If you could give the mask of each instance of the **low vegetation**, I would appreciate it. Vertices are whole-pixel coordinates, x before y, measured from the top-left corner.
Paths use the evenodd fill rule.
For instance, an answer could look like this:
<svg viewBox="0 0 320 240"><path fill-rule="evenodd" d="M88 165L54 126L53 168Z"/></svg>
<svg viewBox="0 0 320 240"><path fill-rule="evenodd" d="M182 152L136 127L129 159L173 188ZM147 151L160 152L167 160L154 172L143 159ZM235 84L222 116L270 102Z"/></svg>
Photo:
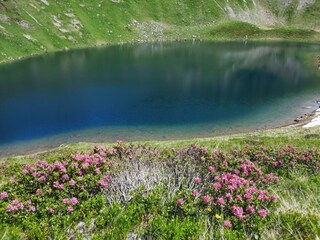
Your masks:
<svg viewBox="0 0 320 240"><path fill-rule="evenodd" d="M318 41L320 34L319 15L320 1L287 1L251 0L241 1L233 0L213 1L205 0L199 1L191 0L136 1L132 0L82 1L22 0L18 1L10 0L1 0L0 5L0 62L7 62L24 57L71 49L132 42L137 42L173 40L241 40L247 36L249 40L281 39L299 41Z"/></svg>
<svg viewBox="0 0 320 240"><path fill-rule="evenodd" d="M77 152L72 148L33 162L24 163L5 161L1 165L2 182L0 188L1 239L17 238L24 239L61 239L67 236L72 239L199 239L314 239L320 236L319 195L320 171L320 154L316 148L285 146L273 146L261 144L246 144L227 150L200 144L180 148L166 147L155 147L150 144L126 144L119 142L114 147L96 146L86 152Z"/></svg>

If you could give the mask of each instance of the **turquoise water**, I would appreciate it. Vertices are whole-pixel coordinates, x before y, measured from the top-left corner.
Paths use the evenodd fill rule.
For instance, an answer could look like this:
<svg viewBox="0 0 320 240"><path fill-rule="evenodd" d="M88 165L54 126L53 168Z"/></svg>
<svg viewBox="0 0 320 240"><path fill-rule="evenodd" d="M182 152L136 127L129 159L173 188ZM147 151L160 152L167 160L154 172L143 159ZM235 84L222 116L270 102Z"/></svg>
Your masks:
<svg viewBox="0 0 320 240"><path fill-rule="evenodd" d="M315 108L315 100L320 99L320 85L319 72L315 65L316 56L320 54L320 45L314 44L284 43L234 43L186 42L182 43L158 43L135 45L126 45L64 52L28 59L10 64L0 66L0 156L4 156L38 150L57 146L61 144L83 141L97 142L123 140L127 141L203 137L242 132L281 126L292 123L296 117Z"/></svg>

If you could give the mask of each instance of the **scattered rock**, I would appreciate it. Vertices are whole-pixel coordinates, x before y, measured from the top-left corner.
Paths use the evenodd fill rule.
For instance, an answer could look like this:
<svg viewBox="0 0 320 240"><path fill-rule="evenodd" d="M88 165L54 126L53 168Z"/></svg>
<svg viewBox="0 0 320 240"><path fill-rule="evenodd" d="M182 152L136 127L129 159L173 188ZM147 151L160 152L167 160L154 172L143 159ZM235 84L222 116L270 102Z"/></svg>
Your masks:
<svg viewBox="0 0 320 240"><path fill-rule="evenodd" d="M56 26L59 30L60 31L64 33L70 32L70 31L62 27L62 23L61 21L57 16L53 15L52 18L53 18L53 22L54 26Z"/></svg>
<svg viewBox="0 0 320 240"><path fill-rule="evenodd" d="M72 36L68 36L67 39L73 43L76 43L77 42L75 38Z"/></svg>
<svg viewBox="0 0 320 240"><path fill-rule="evenodd" d="M141 39L142 37L142 40L149 40L153 38L160 39L164 38L163 37L163 33L165 26L166 25L160 22L152 21L151 21L139 23L137 20L133 19L129 24L125 26L125 28L131 31L131 29L132 27L139 32L140 36Z"/></svg>
<svg viewBox="0 0 320 240"><path fill-rule="evenodd" d="M39 9L34 5L35 4L30 3L29 4L30 6L37 10Z"/></svg>
<svg viewBox="0 0 320 240"><path fill-rule="evenodd" d="M37 41L35 40L37 39L35 39L31 36L27 34L23 34L24 37L29 40L33 42Z"/></svg>
<svg viewBox="0 0 320 240"><path fill-rule="evenodd" d="M49 6L49 2L46 0L39 0L47 6Z"/></svg>
<svg viewBox="0 0 320 240"><path fill-rule="evenodd" d="M315 138L320 138L320 135L318 134L306 134L305 137L306 139Z"/></svg>
<svg viewBox="0 0 320 240"><path fill-rule="evenodd" d="M74 18L71 20L71 26L74 30L75 31L81 31L79 30L84 27L83 26L82 24L78 19Z"/></svg>
<svg viewBox="0 0 320 240"><path fill-rule="evenodd" d="M138 235L133 232L130 232L127 236L127 238L125 239L130 240L140 240L142 239L138 237Z"/></svg>
<svg viewBox="0 0 320 240"><path fill-rule="evenodd" d="M0 14L0 21L1 21L7 24L10 24L10 18L3 14Z"/></svg>
<svg viewBox="0 0 320 240"><path fill-rule="evenodd" d="M299 5L298 3L297 9L298 11L302 11L306 9L308 7L312 5L317 1L315 0L299 0Z"/></svg>
<svg viewBox="0 0 320 240"><path fill-rule="evenodd" d="M23 28L25 29L29 29L32 28L32 25L26 21L24 20L21 20L17 21L17 24Z"/></svg>
<svg viewBox="0 0 320 240"><path fill-rule="evenodd" d="M71 18L74 18L75 16L73 12L68 12L66 13L65 14L65 15Z"/></svg>

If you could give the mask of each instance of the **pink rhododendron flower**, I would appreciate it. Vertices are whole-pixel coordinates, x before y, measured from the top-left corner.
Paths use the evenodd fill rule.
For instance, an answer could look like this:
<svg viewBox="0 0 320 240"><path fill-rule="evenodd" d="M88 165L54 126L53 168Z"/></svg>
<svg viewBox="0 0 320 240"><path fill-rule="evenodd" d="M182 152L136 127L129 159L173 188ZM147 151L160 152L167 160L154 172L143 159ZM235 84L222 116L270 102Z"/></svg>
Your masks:
<svg viewBox="0 0 320 240"><path fill-rule="evenodd" d="M17 210L17 207L14 206L10 204L6 207L6 211L9 212Z"/></svg>
<svg viewBox="0 0 320 240"><path fill-rule="evenodd" d="M184 201L181 197L180 199L178 199L176 203L178 204L176 205L181 205L185 202Z"/></svg>
<svg viewBox="0 0 320 240"><path fill-rule="evenodd" d="M70 207L67 207L67 212L72 212L73 211L73 207L72 206L68 206Z"/></svg>
<svg viewBox="0 0 320 240"><path fill-rule="evenodd" d="M31 200L27 200L26 204L27 202L27 205L31 205Z"/></svg>
<svg viewBox="0 0 320 240"><path fill-rule="evenodd" d="M18 203L17 206L18 209L23 209L24 207L25 206L21 203Z"/></svg>
<svg viewBox="0 0 320 240"><path fill-rule="evenodd" d="M218 197L217 202L219 205L224 205L225 203L225 202L223 198L219 198Z"/></svg>
<svg viewBox="0 0 320 240"><path fill-rule="evenodd" d="M77 162L73 162L72 165L73 167L78 168L78 163Z"/></svg>
<svg viewBox="0 0 320 240"><path fill-rule="evenodd" d="M107 188L108 186L108 184L104 181L106 180L102 179L98 181L98 184L104 188Z"/></svg>
<svg viewBox="0 0 320 240"><path fill-rule="evenodd" d="M270 198L271 201L276 201L277 200L277 196L275 195L271 195Z"/></svg>
<svg viewBox="0 0 320 240"><path fill-rule="evenodd" d="M233 205L232 208L233 213L238 217L241 218L243 218L243 208L242 207L238 207Z"/></svg>
<svg viewBox="0 0 320 240"><path fill-rule="evenodd" d="M28 170L24 169L23 170L22 172L24 176L28 174Z"/></svg>
<svg viewBox="0 0 320 240"><path fill-rule="evenodd" d="M74 197L72 198L71 199L71 204L73 205L77 205L75 204L79 203L78 199Z"/></svg>
<svg viewBox="0 0 320 240"><path fill-rule="evenodd" d="M201 150L202 154L207 154L208 152L207 147L202 147Z"/></svg>
<svg viewBox="0 0 320 240"><path fill-rule="evenodd" d="M65 187L64 184L60 184L58 188L62 190L66 188Z"/></svg>
<svg viewBox="0 0 320 240"><path fill-rule="evenodd" d="M45 177L43 176L42 176L37 180L40 182L44 182L45 181Z"/></svg>
<svg viewBox="0 0 320 240"><path fill-rule="evenodd" d="M5 191L0 194L0 199L8 198L6 197L8 196L7 191L6 193Z"/></svg>
<svg viewBox="0 0 320 240"><path fill-rule="evenodd" d="M68 204L69 203L69 199L68 198L64 198L62 201L63 204Z"/></svg>
<svg viewBox="0 0 320 240"><path fill-rule="evenodd" d="M29 211L35 212L36 211L36 207L34 206L30 206L29 209Z"/></svg>
<svg viewBox="0 0 320 240"><path fill-rule="evenodd" d="M195 183L197 183L197 184L201 182L201 178L197 177L194 179Z"/></svg>
<svg viewBox="0 0 320 240"><path fill-rule="evenodd" d="M49 211L51 213L52 213L56 210L53 208L49 208L48 212Z"/></svg>
<svg viewBox="0 0 320 240"><path fill-rule="evenodd" d="M69 178L68 174L63 174L62 179L66 180L69 179Z"/></svg>
<svg viewBox="0 0 320 240"><path fill-rule="evenodd" d="M262 209L258 211L258 213L261 218L265 218L267 215L267 211L264 209Z"/></svg>
<svg viewBox="0 0 320 240"><path fill-rule="evenodd" d="M72 180L70 180L69 183L70 186L75 186L76 185L76 181Z"/></svg>
<svg viewBox="0 0 320 240"><path fill-rule="evenodd" d="M242 201L242 197L239 195L237 195L235 199L238 201Z"/></svg>
<svg viewBox="0 0 320 240"><path fill-rule="evenodd" d="M199 194L199 192L195 190L192 192L192 193L194 197L197 197Z"/></svg>
<svg viewBox="0 0 320 240"><path fill-rule="evenodd" d="M214 187L215 191L218 191L222 186L220 182L217 182L213 184L213 189Z"/></svg>
<svg viewBox="0 0 320 240"><path fill-rule="evenodd" d="M112 154L116 152L116 150L115 149L111 147L112 148L106 149L106 151L108 154Z"/></svg>
<svg viewBox="0 0 320 240"><path fill-rule="evenodd" d="M100 169L98 168L96 168L95 171L96 174L99 174L100 173Z"/></svg>
<svg viewBox="0 0 320 240"><path fill-rule="evenodd" d="M245 194L245 198L248 203L251 203L253 200L253 196L250 194Z"/></svg>
<svg viewBox="0 0 320 240"><path fill-rule="evenodd" d="M215 168L211 166L208 167L209 172L214 172L215 170Z"/></svg>
<svg viewBox="0 0 320 240"><path fill-rule="evenodd" d="M232 226L232 224L230 220L228 220L224 221L224 225L223 223L224 227L231 228Z"/></svg>
<svg viewBox="0 0 320 240"><path fill-rule="evenodd" d="M255 212L255 210L253 206L249 206L248 205L247 210L250 214L254 214Z"/></svg>
<svg viewBox="0 0 320 240"><path fill-rule="evenodd" d="M227 192L226 197L230 202L233 198L232 195L229 193L228 194Z"/></svg>
<svg viewBox="0 0 320 240"><path fill-rule="evenodd" d="M207 195L206 194L203 198L203 202L206 203L210 202L211 201L211 197Z"/></svg>
<svg viewBox="0 0 320 240"><path fill-rule="evenodd" d="M85 170L88 168L89 164L85 163L82 164L82 169Z"/></svg>

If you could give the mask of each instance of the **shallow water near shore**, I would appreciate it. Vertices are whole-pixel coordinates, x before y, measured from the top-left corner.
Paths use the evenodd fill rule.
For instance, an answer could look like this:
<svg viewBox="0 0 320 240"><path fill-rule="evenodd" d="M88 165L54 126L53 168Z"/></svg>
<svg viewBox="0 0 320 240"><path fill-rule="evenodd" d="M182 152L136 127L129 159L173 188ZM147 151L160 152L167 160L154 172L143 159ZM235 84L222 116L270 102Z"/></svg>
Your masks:
<svg viewBox="0 0 320 240"><path fill-rule="evenodd" d="M33 152L58 146L62 144L84 141L93 142L113 142L117 140L135 141L140 140L161 140L206 137L277 127L293 123L297 116L310 112L319 106L314 102L320 98L320 75L316 65L316 58L320 53L320 45L315 44L293 43L234 42L228 43L198 42L184 42L182 43L155 43L70 51L32 58L6 65L0 65L0 157Z"/></svg>

